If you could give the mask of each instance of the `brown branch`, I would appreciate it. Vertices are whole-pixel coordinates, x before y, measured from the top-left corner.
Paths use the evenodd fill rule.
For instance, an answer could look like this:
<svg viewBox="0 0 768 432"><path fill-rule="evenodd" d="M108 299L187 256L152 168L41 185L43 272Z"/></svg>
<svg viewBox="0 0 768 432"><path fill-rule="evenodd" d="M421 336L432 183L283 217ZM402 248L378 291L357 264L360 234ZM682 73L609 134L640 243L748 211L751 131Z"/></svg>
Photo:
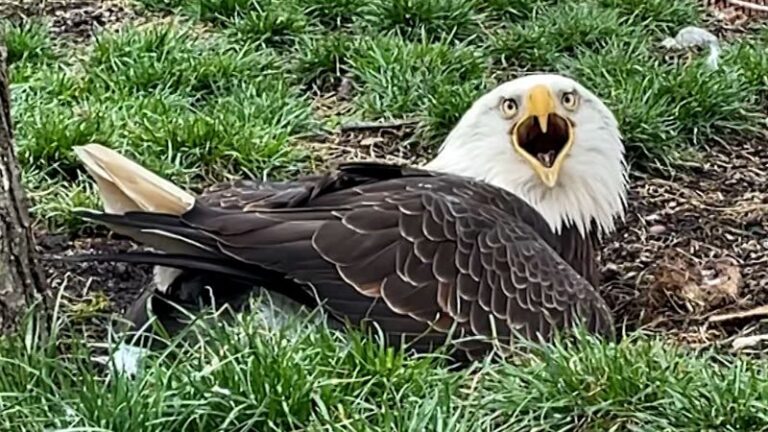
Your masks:
<svg viewBox="0 0 768 432"><path fill-rule="evenodd" d="M345 132L369 130L375 130L399 128L415 125L420 121L412 119L404 119L402 120L396 120L388 122L365 122L342 125L340 128L341 132Z"/></svg>
<svg viewBox="0 0 768 432"><path fill-rule="evenodd" d="M744 8L763 13L768 13L768 6L764 5L756 4L751 2L739 0L726 0L726 2L736 6Z"/></svg>

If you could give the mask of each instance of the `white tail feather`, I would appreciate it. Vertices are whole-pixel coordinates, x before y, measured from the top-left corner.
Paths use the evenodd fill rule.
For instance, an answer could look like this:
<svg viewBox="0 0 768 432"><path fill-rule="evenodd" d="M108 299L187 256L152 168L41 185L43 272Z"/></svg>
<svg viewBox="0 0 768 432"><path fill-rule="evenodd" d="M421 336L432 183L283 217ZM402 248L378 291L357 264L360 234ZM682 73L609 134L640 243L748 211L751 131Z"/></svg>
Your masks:
<svg viewBox="0 0 768 432"><path fill-rule="evenodd" d="M122 214L128 211L146 211L171 214L182 214L193 206L195 200L194 196L115 151L97 144L75 147L74 151L89 173L95 179L106 213Z"/></svg>

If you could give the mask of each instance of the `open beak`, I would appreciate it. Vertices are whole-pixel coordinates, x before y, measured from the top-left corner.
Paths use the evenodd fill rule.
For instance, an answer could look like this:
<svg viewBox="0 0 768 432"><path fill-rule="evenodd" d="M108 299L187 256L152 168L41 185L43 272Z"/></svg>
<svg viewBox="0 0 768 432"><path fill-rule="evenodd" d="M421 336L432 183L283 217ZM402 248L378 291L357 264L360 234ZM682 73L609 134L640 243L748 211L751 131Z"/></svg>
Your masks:
<svg viewBox="0 0 768 432"><path fill-rule="evenodd" d="M512 140L515 150L527 160L545 185L551 188L556 185L563 162L571 148L573 143L573 127L570 121L555 112L555 100L548 88L542 85L536 85L528 94L524 106L525 111L521 119L512 129Z"/></svg>

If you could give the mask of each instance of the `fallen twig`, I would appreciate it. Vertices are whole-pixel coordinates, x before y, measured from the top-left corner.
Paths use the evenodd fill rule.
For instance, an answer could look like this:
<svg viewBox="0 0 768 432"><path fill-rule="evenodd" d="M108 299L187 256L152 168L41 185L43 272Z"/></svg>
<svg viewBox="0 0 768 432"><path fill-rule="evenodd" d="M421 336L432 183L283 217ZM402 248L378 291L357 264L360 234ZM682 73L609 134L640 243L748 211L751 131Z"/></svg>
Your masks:
<svg viewBox="0 0 768 432"><path fill-rule="evenodd" d="M768 340L768 334L763 334L759 335L739 337L733 340L731 346L733 350L738 350L754 346L760 343L760 342Z"/></svg>
<svg viewBox="0 0 768 432"><path fill-rule="evenodd" d="M341 125L339 129L343 132L366 130L371 130L393 128L398 128L417 124L419 120L411 119L404 119L400 120L396 120L388 122L364 122Z"/></svg>
<svg viewBox="0 0 768 432"><path fill-rule="evenodd" d="M729 3L735 6L741 7L755 11L766 13L768 13L768 6L764 5L761 5L745 1L739 0L725 0Z"/></svg>
<svg viewBox="0 0 768 432"><path fill-rule="evenodd" d="M761 316L768 316L768 305L764 305L749 310L731 313L715 315L709 317L708 320L710 322L720 322L738 319Z"/></svg>

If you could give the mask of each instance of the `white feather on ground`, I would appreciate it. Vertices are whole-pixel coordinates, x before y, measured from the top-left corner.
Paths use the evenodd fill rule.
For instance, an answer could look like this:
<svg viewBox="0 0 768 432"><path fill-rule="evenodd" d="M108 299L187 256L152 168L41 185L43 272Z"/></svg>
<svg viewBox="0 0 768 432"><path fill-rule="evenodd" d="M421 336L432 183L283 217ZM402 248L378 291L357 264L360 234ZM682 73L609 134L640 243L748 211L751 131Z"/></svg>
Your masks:
<svg viewBox="0 0 768 432"><path fill-rule="evenodd" d="M708 47L710 52L708 57L706 63L711 69L717 69L719 60L720 50L719 40L715 35L708 31L699 27L693 26L687 26L679 31L674 37L669 37L663 40L661 45L668 49L683 49L687 50L692 48L701 47Z"/></svg>

